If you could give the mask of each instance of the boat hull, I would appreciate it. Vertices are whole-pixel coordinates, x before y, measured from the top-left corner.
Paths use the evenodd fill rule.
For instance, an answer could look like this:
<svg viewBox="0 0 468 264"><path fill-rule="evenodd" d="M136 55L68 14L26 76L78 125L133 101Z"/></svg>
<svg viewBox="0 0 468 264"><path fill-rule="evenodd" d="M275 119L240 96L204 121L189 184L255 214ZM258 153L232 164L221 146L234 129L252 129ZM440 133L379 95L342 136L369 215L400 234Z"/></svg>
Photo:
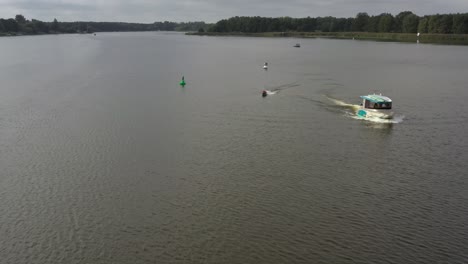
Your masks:
<svg viewBox="0 0 468 264"><path fill-rule="evenodd" d="M395 114L391 111L386 110L382 110L368 109L362 108L357 111L357 116L364 118L373 118L388 119L392 119L394 115Z"/></svg>

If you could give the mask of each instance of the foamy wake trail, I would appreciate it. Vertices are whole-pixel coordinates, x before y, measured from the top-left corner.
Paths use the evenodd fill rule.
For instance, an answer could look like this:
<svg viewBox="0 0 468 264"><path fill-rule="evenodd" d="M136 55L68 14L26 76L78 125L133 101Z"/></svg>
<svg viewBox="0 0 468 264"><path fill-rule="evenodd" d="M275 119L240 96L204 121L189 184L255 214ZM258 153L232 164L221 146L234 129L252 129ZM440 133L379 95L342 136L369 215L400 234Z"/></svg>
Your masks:
<svg viewBox="0 0 468 264"><path fill-rule="evenodd" d="M277 90L275 91L266 90L267 94L270 95L275 95L278 91Z"/></svg>
<svg viewBox="0 0 468 264"><path fill-rule="evenodd" d="M375 123L392 124L397 124L402 122L404 118L403 114L399 116L395 116L391 119L383 119L375 117L360 117L356 115L351 115L351 119L352 118L360 120L363 120Z"/></svg>
<svg viewBox="0 0 468 264"><path fill-rule="evenodd" d="M360 106L355 104L349 104L343 101L338 100L330 97L326 97L337 105L350 108L354 110L355 111L357 111L358 110Z"/></svg>

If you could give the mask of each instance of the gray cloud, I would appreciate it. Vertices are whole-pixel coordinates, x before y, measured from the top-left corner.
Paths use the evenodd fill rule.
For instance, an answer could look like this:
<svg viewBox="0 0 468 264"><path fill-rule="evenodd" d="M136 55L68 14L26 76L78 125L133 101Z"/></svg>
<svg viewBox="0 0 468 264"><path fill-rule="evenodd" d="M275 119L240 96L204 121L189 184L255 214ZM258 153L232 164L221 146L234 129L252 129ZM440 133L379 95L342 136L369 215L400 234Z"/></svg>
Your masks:
<svg viewBox="0 0 468 264"><path fill-rule="evenodd" d="M291 0L287 1L281 0L241 0L235 1L229 0L183 0L177 1L169 0L40 0L0 0L0 17L6 18L13 17L17 14L23 14L27 19L34 18L46 21L50 21L56 18L61 21L118 21L150 23L156 21L198 21L215 22L223 18L228 18L234 16L259 16L276 17L280 16L301 17L333 16L340 17L353 17L359 12L366 12L373 16L382 13L389 13L396 14L402 11L409 10L419 15L442 13L461 13L468 12L468 0L448 0L444 1L436 0Z"/></svg>

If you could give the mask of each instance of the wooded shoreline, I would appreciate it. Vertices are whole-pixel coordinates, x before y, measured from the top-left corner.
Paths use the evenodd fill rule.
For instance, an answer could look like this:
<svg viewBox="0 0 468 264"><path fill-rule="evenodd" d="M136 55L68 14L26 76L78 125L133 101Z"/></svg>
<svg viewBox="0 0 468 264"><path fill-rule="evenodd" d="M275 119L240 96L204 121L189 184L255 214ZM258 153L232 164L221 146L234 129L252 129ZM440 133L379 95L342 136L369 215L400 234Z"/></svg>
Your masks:
<svg viewBox="0 0 468 264"><path fill-rule="evenodd" d="M268 32L256 33L234 32L188 32L187 35L204 36L234 36L257 37L281 37L304 38L323 38L346 39L364 40L385 41L405 42L424 43L456 45L468 45L468 34L420 34L419 38L417 34L409 33L385 33L363 32Z"/></svg>
<svg viewBox="0 0 468 264"><path fill-rule="evenodd" d="M177 23L168 21L149 23L101 22L60 22L55 19L51 22L45 22L34 19L28 20L21 14L16 15L15 18L0 19L0 36L42 35L47 34L112 32L153 31L176 31L185 32L189 35L210 36L236 36L271 37L327 38L405 42L446 44L459 45L468 45L468 13L442 14L419 16L409 11L404 11L394 16L388 13L383 13L379 15L369 15L365 13L358 13L355 18L317 17L294 18L288 17L232 17L228 19L223 19L213 24L206 23L202 21L198 22Z"/></svg>

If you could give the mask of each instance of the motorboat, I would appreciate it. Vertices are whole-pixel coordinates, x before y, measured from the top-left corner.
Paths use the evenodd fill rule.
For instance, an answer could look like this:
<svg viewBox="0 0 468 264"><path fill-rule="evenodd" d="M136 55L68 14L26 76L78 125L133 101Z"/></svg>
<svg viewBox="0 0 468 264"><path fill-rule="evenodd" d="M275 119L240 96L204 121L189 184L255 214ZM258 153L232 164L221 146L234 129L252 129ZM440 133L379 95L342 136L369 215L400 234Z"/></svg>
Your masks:
<svg viewBox="0 0 468 264"><path fill-rule="evenodd" d="M363 100L360 106L357 111L357 116L364 118L375 118L388 119L392 119L394 114L392 110L392 100L388 97L384 96L380 94L373 94L367 95L361 96L359 97Z"/></svg>
<svg viewBox="0 0 468 264"><path fill-rule="evenodd" d="M268 94L266 90L263 90L262 93L262 97L266 97Z"/></svg>
<svg viewBox="0 0 468 264"><path fill-rule="evenodd" d="M265 62L263 68L263 69L267 70L268 68L268 64L269 63Z"/></svg>
<svg viewBox="0 0 468 264"><path fill-rule="evenodd" d="M300 44L298 43L294 45L294 47L299 48L300 46Z"/></svg>

